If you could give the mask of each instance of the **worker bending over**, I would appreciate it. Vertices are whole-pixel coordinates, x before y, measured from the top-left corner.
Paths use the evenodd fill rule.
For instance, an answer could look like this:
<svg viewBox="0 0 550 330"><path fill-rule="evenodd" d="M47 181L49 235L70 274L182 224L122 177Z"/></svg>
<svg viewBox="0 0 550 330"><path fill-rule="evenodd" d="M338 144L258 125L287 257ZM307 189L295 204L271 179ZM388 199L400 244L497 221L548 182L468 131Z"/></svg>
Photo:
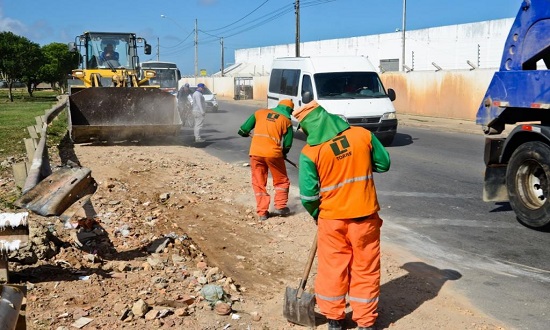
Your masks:
<svg viewBox="0 0 550 330"><path fill-rule="evenodd" d="M269 216L270 197L266 188L268 174L270 170L273 180L273 184L275 191L274 205L276 210L271 215L285 216L291 213L287 206L290 181L288 177L284 160L292 145L293 139L293 130L290 116L295 104L288 98L280 101L275 108L258 110L245 121L237 133L244 137L248 137L251 131L254 130L249 152L252 177L252 184L256 199L256 210L259 220L267 220Z"/></svg>

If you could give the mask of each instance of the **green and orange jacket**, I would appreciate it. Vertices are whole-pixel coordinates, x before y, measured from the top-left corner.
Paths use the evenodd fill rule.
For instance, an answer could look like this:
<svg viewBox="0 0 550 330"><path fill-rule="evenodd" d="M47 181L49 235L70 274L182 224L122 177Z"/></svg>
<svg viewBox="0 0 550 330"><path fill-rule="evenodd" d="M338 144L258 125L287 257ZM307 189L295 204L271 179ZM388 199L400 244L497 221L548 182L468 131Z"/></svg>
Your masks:
<svg viewBox="0 0 550 330"><path fill-rule="evenodd" d="M277 158L282 157L288 153L292 146L294 133L290 117L293 108L281 104L271 109L262 109L258 110L246 120L240 128L238 134L244 137L249 136L250 132L254 130L249 152L250 156L271 157Z"/></svg>
<svg viewBox="0 0 550 330"><path fill-rule="evenodd" d="M301 201L306 210L316 219L320 217L326 219L348 219L368 216L380 210L378 202L373 177L373 172L385 172L389 170L390 164L390 158L388 152L377 138L368 130L361 127L352 127L338 116L329 113L319 106L300 121L301 128L307 136L307 144L302 150L299 161L299 184Z"/></svg>

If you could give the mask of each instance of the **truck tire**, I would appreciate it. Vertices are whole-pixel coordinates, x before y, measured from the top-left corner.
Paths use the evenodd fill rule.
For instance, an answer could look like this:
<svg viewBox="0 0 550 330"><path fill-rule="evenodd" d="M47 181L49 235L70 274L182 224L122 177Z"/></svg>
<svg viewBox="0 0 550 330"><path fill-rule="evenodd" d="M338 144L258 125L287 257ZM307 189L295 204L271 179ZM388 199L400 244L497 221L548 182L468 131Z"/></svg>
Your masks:
<svg viewBox="0 0 550 330"><path fill-rule="evenodd" d="M506 177L506 181L509 199L512 208L515 212L519 221L527 227L538 229L545 229L550 227L550 166L549 162L550 158L550 146L544 143L536 141L532 141L523 144L516 149L512 155L507 168Z"/></svg>

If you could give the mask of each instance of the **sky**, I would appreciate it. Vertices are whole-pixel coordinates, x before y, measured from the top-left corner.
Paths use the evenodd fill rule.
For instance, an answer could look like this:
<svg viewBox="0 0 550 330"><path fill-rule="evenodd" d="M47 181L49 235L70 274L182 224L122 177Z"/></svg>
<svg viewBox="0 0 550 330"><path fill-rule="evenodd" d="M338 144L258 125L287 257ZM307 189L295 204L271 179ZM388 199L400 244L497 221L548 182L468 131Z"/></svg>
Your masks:
<svg viewBox="0 0 550 330"><path fill-rule="evenodd" d="M197 61L199 70L206 70L207 75L220 71L222 63L222 39L223 47L224 68L234 63L234 52L238 49L296 43L296 29L295 0L146 0L83 1L75 0L0 0L0 31L10 31L42 46L53 42L68 43L85 31L108 32L132 32L146 39L153 49L152 55L140 55L140 61L155 60L175 62L183 74L193 76L195 69L195 23L198 31ZM515 17L523 0L311 0L299 0L300 41L303 42L390 33L402 28L403 22L403 4L406 3L406 31L433 27Z"/></svg>

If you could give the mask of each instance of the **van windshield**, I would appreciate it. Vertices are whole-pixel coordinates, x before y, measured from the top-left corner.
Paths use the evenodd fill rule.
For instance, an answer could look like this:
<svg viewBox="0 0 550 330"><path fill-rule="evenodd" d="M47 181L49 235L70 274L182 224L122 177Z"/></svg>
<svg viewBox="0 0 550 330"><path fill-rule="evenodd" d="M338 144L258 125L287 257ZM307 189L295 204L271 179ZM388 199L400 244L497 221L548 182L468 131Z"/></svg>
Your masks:
<svg viewBox="0 0 550 330"><path fill-rule="evenodd" d="M333 72L329 73L319 73L314 75L314 79L317 91L318 99L348 99L371 98L379 98L388 97L377 73L373 72Z"/></svg>

